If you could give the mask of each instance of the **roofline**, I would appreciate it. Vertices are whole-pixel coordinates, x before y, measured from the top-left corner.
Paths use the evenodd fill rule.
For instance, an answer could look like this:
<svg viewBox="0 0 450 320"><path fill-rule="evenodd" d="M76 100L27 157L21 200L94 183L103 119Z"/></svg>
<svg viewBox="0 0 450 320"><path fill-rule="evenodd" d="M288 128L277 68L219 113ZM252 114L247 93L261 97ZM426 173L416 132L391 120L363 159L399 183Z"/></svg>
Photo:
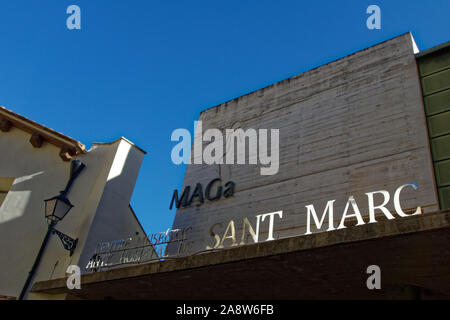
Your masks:
<svg viewBox="0 0 450 320"><path fill-rule="evenodd" d="M85 146L81 142L63 134L45 126L23 116L12 111L8 109L3 106L0 106L0 114L4 117L11 121L16 121L24 124L35 129L41 130L48 134L54 136L60 140L67 144L73 145L74 147L78 148L80 152L85 152ZM18 127L21 129L23 128Z"/></svg>
<svg viewBox="0 0 450 320"><path fill-rule="evenodd" d="M446 42L441 44L430 48L426 50L420 52L415 55L417 59L418 58L421 58L428 55L436 52L450 47L450 41L448 41Z"/></svg>
<svg viewBox="0 0 450 320"><path fill-rule="evenodd" d="M394 39L408 35L410 35L414 47L415 41L410 31L408 31L373 45L354 52L331 61L300 73L284 79L273 83L264 87L257 89L242 95L235 98L230 99L224 102L214 106L205 109L200 112L200 114L226 105L232 102L236 102L240 99L244 97L252 95L258 92L263 91L272 87L292 80L298 78L318 69L323 67L354 55L365 51L371 48L385 43Z"/></svg>
<svg viewBox="0 0 450 320"><path fill-rule="evenodd" d="M65 135L14 112L0 105L0 130L7 133L12 127L15 127L31 134L32 135L30 141L33 146L39 149L44 141L61 148L61 157L64 161L68 161L73 157L87 152L84 145L79 141Z"/></svg>
<svg viewBox="0 0 450 320"><path fill-rule="evenodd" d="M0 131L7 132L13 127L15 127L31 134L30 142L35 148L40 148L44 141L49 143L61 149L60 156L65 161L69 161L72 157L87 153L85 145L79 141L47 127L10 110L0 105ZM100 142L94 142L93 145L110 145L116 143L121 140L125 141L140 151L145 155L147 152L123 136L111 142L102 143Z"/></svg>
<svg viewBox="0 0 450 320"><path fill-rule="evenodd" d="M147 152L138 146L128 139L122 136L122 137L119 138L111 142L93 142L92 145L111 145L116 143L121 140L125 141L140 151L145 155L147 154Z"/></svg>

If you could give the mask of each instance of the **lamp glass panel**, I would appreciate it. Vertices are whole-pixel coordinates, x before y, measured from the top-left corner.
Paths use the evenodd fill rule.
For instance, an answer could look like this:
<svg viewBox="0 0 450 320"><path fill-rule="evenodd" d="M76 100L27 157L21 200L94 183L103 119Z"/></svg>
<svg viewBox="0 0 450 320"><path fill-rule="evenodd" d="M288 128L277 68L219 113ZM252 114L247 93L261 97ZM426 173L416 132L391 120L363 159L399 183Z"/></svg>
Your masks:
<svg viewBox="0 0 450 320"><path fill-rule="evenodd" d="M56 203L57 205L57 200L56 198L52 198L45 201L45 214L46 218L52 219L53 213L55 209Z"/></svg>
<svg viewBox="0 0 450 320"><path fill-rule="evenodd" d="M54 215L58 220L62 220L72 207L72 205L60 199L58 199L54 213Z"/></svg>

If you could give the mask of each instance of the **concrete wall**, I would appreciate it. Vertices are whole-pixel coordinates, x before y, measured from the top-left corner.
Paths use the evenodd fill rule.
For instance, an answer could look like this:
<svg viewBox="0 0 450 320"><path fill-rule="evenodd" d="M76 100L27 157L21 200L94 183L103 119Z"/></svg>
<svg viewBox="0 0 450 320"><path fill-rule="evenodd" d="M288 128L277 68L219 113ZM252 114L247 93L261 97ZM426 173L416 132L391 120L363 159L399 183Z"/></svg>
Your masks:
<svg viewBox="0 0 450 320"><path fill-rule="evenodd" d="M134 185L143 157L144 153L125 139L119 139L111 144L94 144L90 151L77 157L85 164L86 168L75 182L68 196L74 207L62 222L58 222L57 229L74 238L79 238L77 247L72 256L64 249L60 240L55 234L51 237L34 281L53 279L66 276L66 268L72 264L78 265L83 269L85 262L80 259L89 255L101 237L118 239L144 232L135 218L129 211L129 203ZM0 132L0 177L14 178L14 182L0 209L0 286L0 294L18 297L38 252L47 229L47 225L44 215L44 200L56 195L64 188L69 176L71 162L63 162L59 156L60 149L46 142L40 149L35 149L29 142L30 135L19 129L13 127L9 133Z"/></svg>
<svg viewBox="0 0 450 320"><path fill-rule="evenodd" d="M223 183L232 179L237 185L234 197L178 209L173 228L192 226L191 238L194 242L192 252L204 250L206 245L215 244L208 230L213 224L221 222L222 226L214 229L222 235L229 220L233 219L237 225L237 237L240 241L240 219L247 216L255 226L255 215L283 210L283 220L276 219L275 238L287 237L305 233L306 205L313 204L320 215L328 200L335 199L335 219L339 220L349 196L354 196L363 215L367 215L367 198L363 193L379 190L388 190L392 195L396 188L406 183L417 182L419 191L409 190L402 193L402 208L422 206L425 212L437 210L438 204L433 175L424 111L416 62L414 54L415 46L411 34L405 34L398 37L215 107L202 112L199 119L203 122L203 131L213 127L224 131L231 128L280 129L280 166L278 174L270 176L260 175L260 165L189 165L186 172L183 187L189 185L193 188L198 181L204 186L214 178L220 177ZM262 233L267 232L268 224L267 220L260 225ZM225 247L231 245L231 240L226 240ZM394 211L392 202L387 207Z"/></svg>

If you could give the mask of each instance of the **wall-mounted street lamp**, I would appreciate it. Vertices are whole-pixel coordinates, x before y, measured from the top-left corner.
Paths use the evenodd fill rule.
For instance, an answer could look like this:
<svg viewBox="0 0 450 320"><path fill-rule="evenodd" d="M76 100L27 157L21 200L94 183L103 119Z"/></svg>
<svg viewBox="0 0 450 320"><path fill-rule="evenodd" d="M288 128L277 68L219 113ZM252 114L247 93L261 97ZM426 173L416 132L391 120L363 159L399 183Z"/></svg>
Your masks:
<svg viewBox="0 0 450 320"><path fill-rule="evenodd" d="M49 199L45 200L45 217L48 223L48 229L38 254L18 299L22 301L24 297L41 259L43 253L50 237L53 234L58 235L65 249L69 251L71 256L77 245L78 239L74 239L55 229L56 224L63 219L74 206L70 202L67 195L73 183L85 167L85 166L80 160L73 160L71 163L70 177L65 189L58 195Z"/></svg>
<svg viewBox="0 0 450 320"><path fill-rule="evenodd" d="M57 222L63 219L67 213L71 210L73 206L70 202L65 193L61 192L60 194L56 196L46 200L44 200L45 204L45 216L49 222Z"/></svg>

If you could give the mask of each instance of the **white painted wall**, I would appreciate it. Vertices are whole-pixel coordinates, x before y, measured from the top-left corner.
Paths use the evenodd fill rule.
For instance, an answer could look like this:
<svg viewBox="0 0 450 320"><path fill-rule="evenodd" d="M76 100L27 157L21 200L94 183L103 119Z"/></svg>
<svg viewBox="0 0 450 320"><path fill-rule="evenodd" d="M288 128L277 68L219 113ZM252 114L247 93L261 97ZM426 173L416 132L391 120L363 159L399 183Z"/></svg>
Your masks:
<svg viewBox="0 0 450 320"><path fill-rule="evenodd" d="M65 271L70 264L86 265L84 259L90 256L98 242L103 240L118 239L144 232L135 218L130 212L128 206L144 153L127 140L123 138L109 144L94 144L88 152L77 157L87 166L74 183L68 197L75 206L65 218L56 228L79 241L72 258L63 247L58 237L53 234L43 257L35 281L54 279L66 276ZM63 162L59 156L59 149L47 143L37 150L29 142L30 134L13 127L9 133L0 132L0 177L14 177L15 179L10 191L0 209L0 295L18 296L23 286L46 233L47 225L44 215L44 200L58 194L66 185L70 170L70 162ZM30 298L40 298L37 296L30 295Z"/></svg>

